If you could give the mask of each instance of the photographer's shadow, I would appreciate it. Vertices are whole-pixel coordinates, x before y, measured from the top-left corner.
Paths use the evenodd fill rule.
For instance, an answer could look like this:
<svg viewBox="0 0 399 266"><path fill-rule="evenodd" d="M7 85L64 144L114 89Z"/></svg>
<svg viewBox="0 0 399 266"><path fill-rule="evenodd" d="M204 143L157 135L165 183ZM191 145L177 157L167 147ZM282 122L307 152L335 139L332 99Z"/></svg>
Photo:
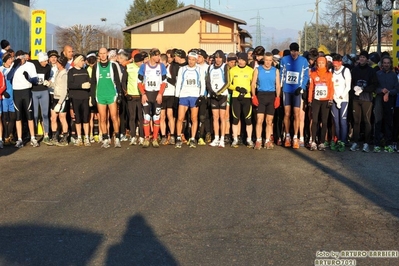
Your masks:
<svg viewBox="0 0 399 266"><path fill-rule="evenodd" d="M132 266L141 265L145 266L156 265L179 265L167 248L158 240L151 227L147 223L143 216L139 214L136 214L130 219L121 243L112 246L108 251L106 265L109 266Z"/></svg>

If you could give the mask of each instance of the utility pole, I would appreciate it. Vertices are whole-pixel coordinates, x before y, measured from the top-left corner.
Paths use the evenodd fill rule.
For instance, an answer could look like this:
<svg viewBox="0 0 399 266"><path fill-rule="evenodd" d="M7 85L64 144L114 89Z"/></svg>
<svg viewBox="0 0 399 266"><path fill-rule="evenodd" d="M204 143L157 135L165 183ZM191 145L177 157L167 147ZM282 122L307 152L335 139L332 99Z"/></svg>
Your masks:
<svg viewBox="0 0 399 266"><path fill-rule="evenodd" d="M319 46L319 4L320 0L316 0L316 47L318 50Z"/></svg>
<svg viewBox="0 0 399 266"><path fill-rule="evenodd" d="M352 45L351 52L352 54L356 54L356 38L357 22L356 5L356 0L352 0L352 30L351 28L352 33L351 40L352 38L351 45Z"/></svg>

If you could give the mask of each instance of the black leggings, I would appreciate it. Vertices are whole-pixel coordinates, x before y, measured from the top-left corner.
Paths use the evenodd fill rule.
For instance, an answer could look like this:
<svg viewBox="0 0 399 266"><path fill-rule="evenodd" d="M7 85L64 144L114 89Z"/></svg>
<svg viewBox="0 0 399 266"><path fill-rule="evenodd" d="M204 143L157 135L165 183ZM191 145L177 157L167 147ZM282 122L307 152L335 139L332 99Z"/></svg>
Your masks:
<svg viewBox="0 0 399 266"><path fill-rule="evenodd" d="M354 143L359 141L360 131L360 126L361 122L363 122L365 127L365 138L364 142L369 144L371 132L371 121L370 123L372 108L372 102L355 100L353 102L353 118L354 122L353 135L353 139Z"/></svg>
<svg viewBox="0 0 399 266"><path fill-rule="evenodd" d="M2 120L4 129L5 137L9 137L10 135L11 133L12 135L14 130L16 118L16 112L3 112L2 115Z"/></svg>
<svg viewBox="0 0 399 266"><path fill-rule="evenodd" d="M322 126L321 127L321 134L319 139L319 143L324 143L326 135L328 118L330 112L330 108L328 106L328 101L325 101L313 100L312 105L312 140L314 141L316 140L316 136L319 125L319 116L320 114Z"/></svg>
<svg viewBox="0 0 399 266"><path fill-rule="evenodd" d="M130 135L135 137L136 131L136 127L139 126L139 135L140 137L144 137L143 129L142 125L143 121L143 112L142 108L141 99L140 97L135 97L131 99L133 100L127 101L128 112L129 122Z"/></svg>

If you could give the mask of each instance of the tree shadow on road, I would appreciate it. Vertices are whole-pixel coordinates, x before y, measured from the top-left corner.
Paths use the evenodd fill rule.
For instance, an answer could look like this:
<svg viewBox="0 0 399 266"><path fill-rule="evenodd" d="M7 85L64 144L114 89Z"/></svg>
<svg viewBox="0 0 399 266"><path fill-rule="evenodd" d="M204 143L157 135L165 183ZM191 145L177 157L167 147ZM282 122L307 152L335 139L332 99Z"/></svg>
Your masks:
<svg viewBox="0 0 399 266"><path fill-rule="evenodd" d="M106 266L114 266L133 265L138 266L140 265L145 266L158 265L156 266L167 265L179 265L167 248L160 242L152 229L143 216L138 214L132 216L128 223L122 242L111 247L108 251Z"/></svg>
<svg viewBox="0 0 399 266"><path fill-rule="evenodd" d="M10 226L0 226L0 265L5 265L10 266L17 265L42 266L51 265L64 266L87 265L102 240L103 235L79 229L54 227L31 225L12 225Z"/></svg>

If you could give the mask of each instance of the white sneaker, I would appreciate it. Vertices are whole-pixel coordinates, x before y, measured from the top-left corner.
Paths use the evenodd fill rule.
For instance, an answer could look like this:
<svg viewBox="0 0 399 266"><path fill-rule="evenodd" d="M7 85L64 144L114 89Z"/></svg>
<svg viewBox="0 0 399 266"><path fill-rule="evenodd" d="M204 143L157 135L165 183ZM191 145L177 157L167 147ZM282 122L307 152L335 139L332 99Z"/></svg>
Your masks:
<svg viewBox="0 0 399 266"><path fill-rule="evenodd" d="M109 148L110 147L109 140L110 139L104 139L102 142L102 143L101 147L104 148Z"/></svg>
<svg viewBox="0 0 399 266"><path fill-rule="evenodd" d="M350 149L351 151L355 151L359 150L358 144L357 143L353 143Z"/></svg>
<svg viewBox="0 0 399 266"><path fill-rule="evenodd" d="M214 139L209 145L213 147L218 147L220 145L220 141L216 139Z"/></svg>
<svg viewBox="0 0 399 266"><path fill-rule="evenodd" d="M135 137L131 138L131 140L129 144L130 145L137 145L137 140L136 135Z"/></svg>
<svg viewBox="0 0 399 266"><path fill-rule="evenodd" d="M119 140L119 138L115 138L114 143L114 147L117 148L121 148L120 138Z"/></svg>
<svg viewBox="0 0 399 266"><path fill-rule="evenodd" d="M22 140L17 140L15 146L17 148L22 148L24 145Z"/></svg>
<svg viewBox="0 0 399 266"><path fill-rule="evenodd" d="M35 147L39 147L39 145L38 141L34 138L32 139L31 140L30 144L31 142L31 146Z"/></svg>
<svg viewBox="0 0 399 266"><path fill-rule="evenodd" d="M366 143L364 143L362 151L367 153L370 152L369 145Z"/></svg>
<svg viewBox="0 0 399 266"><path fill-rule="evenodd" d="M225 148L225 142L223 141L219 141L219 143L218 147L221 148Z"/></svg>
<svg viewBox="0 0 399 266"><path fill-rule="evenodd" d="M139 139L139 145L143 145L144 143L144 139L145 138L141 137Z"/></svg>

